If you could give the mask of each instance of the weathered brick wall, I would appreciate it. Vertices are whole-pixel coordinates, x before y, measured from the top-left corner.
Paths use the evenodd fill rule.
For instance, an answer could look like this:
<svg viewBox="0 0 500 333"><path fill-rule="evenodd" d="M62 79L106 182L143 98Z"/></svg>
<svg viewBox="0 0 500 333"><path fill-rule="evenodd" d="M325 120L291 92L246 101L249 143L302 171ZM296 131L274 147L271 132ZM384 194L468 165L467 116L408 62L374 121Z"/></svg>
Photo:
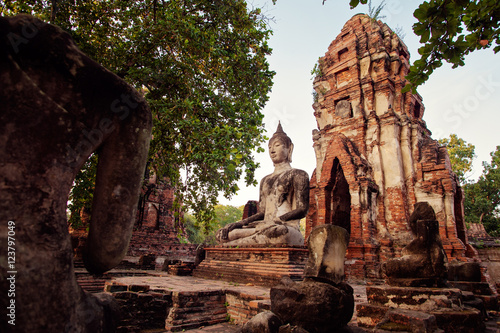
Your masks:
<svg viewBox="0 0 500 333"><path fill-rule="evenodd" d="M137 257L146 254L153 254L157 256L165 256L174 259L179 259L194 258L196 254L196 250L197 244L181 244L177 241L172 242L169 236L160 232L146 232L134 231L128 248L127 256L132 256Z"/></svg>
<svg viewBox="0 0 500 333"><path fill-rule="evenodd" d="M244 324L258 313L269 310L271 302L268 296L257 296L233 289L226 290L186 291L172 291L161 288L150 290L149 285L127 285L109 281L104 290L114 296L120 308L121 316L117 332L142 332L146 330L156 331L165 330L170 332L183 331L200 327L208 326L227 321L240 325Z"/></svg>
<svg viewBox="0 0 500 333"><path fill-rule="evenodd" d="M486 231L483 224L479 223L470 223L466 232L478 256L481 260L489 275L489 279L488 282L496 287L496 289L500 295L500 238L491 237Z"/></svg>
<svg viewBox="0 0 500 333"><path fill-rule="evenodd" d="M345 224L345 215L349 218L351 235L347 258L348 265L347 270L351 276L361 278L378 276L379 262L400 254L401 249L413 239L409 229L408 220L416 202L427 201L435 210L440 227L440 235L449 260L456 259L467 260L466 255L475 255L469 246L464 230L461 190L452 171L446 149L433 140L423 120L424 108L420 95L400 91L406 84L405 76L409 67L409 54L407 48L388 26L379 21L374 22L367 15L359 14L350 19L344 26L340 34L330 45L324 57L320 59L321 73L313 82L318 97L313 106L318 128L313 134L317 165L311 180L310 210L306 222L306 237L314 226L326 223ZM341 203L347 195L350 199L350 212L345 211Z"/></svg>
<svg viewBox="0 0 500 333"><path fill-rule="evenodd" d="M112 294L115 298L120 308L121 319L118 325L117 332L122 333L139 332L145 330L159 330L165 328L165 320L172 305L172 293L152 292L147 290L143 291L135 290L130 291L124 290L125 291L111 290Z"/></svg>
<svg viewBox="0 0 500 333"><path fill-rule="evenodd" d="M257 213L258 211L259 204L258 201L250 200L245 204L243 212L242 219L248 218L248 217L253 215Z"/></svg>
<svg viewBox="0 0 500 333"><path fill-rule="evenodd" d="M500 292L500 240L497 240L497 242L489 244L485 246L478 249L477 250L479 257L482 261L487 269L490 278L490 282L495 285L496 288L499 294Z"/></svg>
<svg viewBox="0 0 500 333"><path fill-rule="evenodd" d="M174 189L168 185L161 183L151 182L141 188L141 193L135 226L137 230L143 229L148 230L162 230L162 232L170 234L172 238L176 238L176 229L178 222L175 218L173 209L174 195Z"/></svg>
<svg viewBox="0 0 500 333"><path fill-rule="evenodd" d="M263 296L261 297L253 295L238 292L230 290L228 290L226 294L226 302L228 318L231 322L237 325L243 325L258 313L266 311L270 311L270 302L269 298Z"/></svg>
<svg viewBox="0 0 500 333"><path fill-rule="evenodd" d="M174 189L168 185L155 180L153 175L148 185L144 186L141 191L141 194L135 227L131 238L127 255L132 256L138 256L146 254L153 254L157 256L163 256L179 258L188 257L194 257L196 246L188 244L181 244L179 238L187 238L184 230L177 219L175 217L173 209L174 197Z"/></svg>
<svg viewBox="0 0 500 333"><path fill-rule="evenodd" d="M184 229L174 215L173 207L174 197L174 190L169 186L152 180L141 189L141 196L139 202L139 207L137 214L136 221L129 245L127 256L140 256L146 254L153 254L157 256L166 256L172 258L179 259L194 258L197 245L189 244L181 244L179 238L188 239ZM77 258L81 258L81 249L84 247L87 233L86 227L76 230L69 229L74 243L73 247Z"/></svg>

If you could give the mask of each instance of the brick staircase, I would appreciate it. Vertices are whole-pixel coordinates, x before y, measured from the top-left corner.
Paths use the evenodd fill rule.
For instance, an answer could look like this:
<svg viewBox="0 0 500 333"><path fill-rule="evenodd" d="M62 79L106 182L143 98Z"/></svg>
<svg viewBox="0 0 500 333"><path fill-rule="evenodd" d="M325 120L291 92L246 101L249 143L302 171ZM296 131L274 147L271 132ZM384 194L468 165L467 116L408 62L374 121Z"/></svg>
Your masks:
<svg viewBox="0 0 500 333"><path fill-rule="evenodd" d="M92 293L96 293L103 292L106 282L111 280L113 277L128 276L143 276L148 275L147 272L129 269L127 270L114 270L105 273L100 276L95 276L91 274L86 270L84 266L83 261L79 260L74 261L75 274L77 282L83 290Z"/></svg>

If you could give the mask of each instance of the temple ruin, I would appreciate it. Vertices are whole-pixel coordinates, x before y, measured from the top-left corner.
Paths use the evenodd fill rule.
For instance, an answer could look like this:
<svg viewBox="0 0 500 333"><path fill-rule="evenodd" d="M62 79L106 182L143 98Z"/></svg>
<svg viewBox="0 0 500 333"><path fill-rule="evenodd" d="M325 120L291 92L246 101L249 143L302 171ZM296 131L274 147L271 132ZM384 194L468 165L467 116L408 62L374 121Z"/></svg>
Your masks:
<svg viewBox="0 0 500 333"><path fill-rule="evenodd" d="M458 259L463 260L474 255L474 249L468 244L463 217L462 191L452 170L447 150L431 137L431 133L423 120L424 108L421 95L401 91L406 84L405 76L409 68L409 53L405 44L387 25L364 14L358 14L350 19L319 61L320 72L314 80L315 102L313 106L318 128L312 132L317 165L311 179L310 209L306 222L306 237L317 224L335 224L345 228L351 233L345 270L349 276L361 278L373 278L378 276L379 263L399 255L402 248L410 242L412 238L408 222L415 203L424 201L429 203L435 211L439 226L439 232L448 260Z"/></svg>

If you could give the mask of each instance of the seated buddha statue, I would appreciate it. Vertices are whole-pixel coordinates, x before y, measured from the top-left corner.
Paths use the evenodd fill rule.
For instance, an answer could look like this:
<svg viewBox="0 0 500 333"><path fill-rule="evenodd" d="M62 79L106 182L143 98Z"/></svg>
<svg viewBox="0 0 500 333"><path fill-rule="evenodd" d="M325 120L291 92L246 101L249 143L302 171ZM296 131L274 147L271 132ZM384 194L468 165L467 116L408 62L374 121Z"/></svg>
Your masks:
<svg viewBox="0 0 500 333"><path fill-rule="evenodd" d="M304 245L304 239L299 229L300 220L306 216L309 205L309 176L305 171L292 168L290 164L293 150L293 143L283 130L280 123L277 129L269 141L269 154L274 166L274 172L264 177L260 183L259 206L258 212L245 219L227 225L217 231L216 238L221 245L226 246L278 245L284 244L292 246L299 246Z"/></svg>

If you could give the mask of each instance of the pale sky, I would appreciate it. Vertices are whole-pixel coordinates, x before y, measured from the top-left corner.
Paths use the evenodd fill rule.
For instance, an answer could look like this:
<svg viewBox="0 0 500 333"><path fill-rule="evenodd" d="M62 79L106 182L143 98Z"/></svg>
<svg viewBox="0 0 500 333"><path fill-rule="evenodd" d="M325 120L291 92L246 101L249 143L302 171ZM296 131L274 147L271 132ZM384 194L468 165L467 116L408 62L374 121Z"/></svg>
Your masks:
<svg viewBox="0 0 500 333"><path fill-rule="evenodd" d="M313 105L311 71L319 57L323 56L331 42L337 37L345 23L356 13L368 13L368 5L361 5L351 11L349 7L349 0L327 0L323 6L321 0L278 0L275 6L271 0L254 1L254 6L264 3L264 13L269 17L274 17L271 27L274 33L268 43L273 49L273 53L268 59L272 70L276 72L273 89L268 102L263 111L265 116L264 121L268 137L272 136L280 119L284 130L295 144L292 167L304 170L311 175L316 166L312 137L312 130L317 128L312 106ZM472 178L477 178L482 172L482 161L491 162L490 154L500 142L500 113L496 96L500 96L500 54L495 55L492 50L480 50L466 57L465 66L454 69L447 63L433 73L426 84L418 88L425 107L424 120L431 131L433 139L448 137L452 132L476 146L476 154ZM412 25L416 20L413 16L413 12L423 0L386 0L386 7L381 14L386 16L382 21L392 29L400 27L405 34L403 41L408 47L411 63L417 59L419 43L419 38L413 34ZM239 182L240 191L228 201L221 196L219 200L221 204L237 206L243 205L249 200L259 200L258 186L246 187L243 180ZM261 167L255 172L258 181L273 171L273 165L268 155L266 143L263 147L267 152L256 155ZM374 4L380 3L374 0Z"/></svg>

